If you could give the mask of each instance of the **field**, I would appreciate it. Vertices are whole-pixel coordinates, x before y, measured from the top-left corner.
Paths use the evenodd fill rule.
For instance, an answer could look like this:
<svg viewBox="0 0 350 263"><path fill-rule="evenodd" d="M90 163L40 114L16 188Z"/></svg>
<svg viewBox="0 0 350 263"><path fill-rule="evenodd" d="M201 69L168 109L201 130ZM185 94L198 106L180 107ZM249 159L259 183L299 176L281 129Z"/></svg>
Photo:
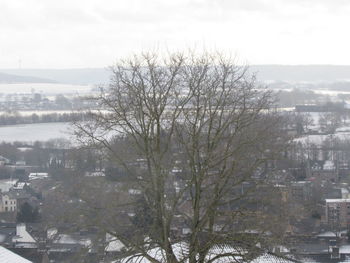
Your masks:
<svg viewBox="0 0 350 263"><path fill-rule="evenodd" d="M40 123L38 124L28 124L22 125L4 126L0 126L0 142L15 142L13 141L27 142L29 143L37 141L44 141L61 138L68 139L72 139L72 128L70 123Z"/></svg>
<svg viewBox="0 0 350 263"><path fill-rule="evenodd" d="M47 95L66 94L85 94L90 93L94 86L90 85L81 85L63 84L41 83L25 83L21 84L0 84L0 94L24 94L39 93Z"/></svg>

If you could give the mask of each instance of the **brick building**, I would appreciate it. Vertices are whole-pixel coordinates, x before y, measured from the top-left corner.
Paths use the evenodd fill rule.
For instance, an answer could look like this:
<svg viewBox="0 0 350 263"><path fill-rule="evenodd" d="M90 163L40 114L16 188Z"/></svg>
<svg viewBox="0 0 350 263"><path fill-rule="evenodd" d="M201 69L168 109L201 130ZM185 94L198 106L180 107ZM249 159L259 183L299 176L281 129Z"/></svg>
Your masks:
<svg viewBox="0 0 350 263"><path fill-rule="evenodd" d="M329 226L333 228L344 228L349 226L350 224L350 199L326 199L326 220Z"/></svg>

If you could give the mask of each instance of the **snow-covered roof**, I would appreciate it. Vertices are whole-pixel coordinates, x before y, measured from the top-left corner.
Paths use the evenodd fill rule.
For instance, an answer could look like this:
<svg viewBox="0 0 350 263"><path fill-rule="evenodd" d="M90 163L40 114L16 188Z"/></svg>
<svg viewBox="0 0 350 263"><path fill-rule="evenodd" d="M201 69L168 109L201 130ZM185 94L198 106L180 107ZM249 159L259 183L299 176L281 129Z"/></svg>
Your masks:
<svg viewBox="0 0 350 263"><path fill-rule="evenodd" d="M66 234L60 234L56 236L54 241L52 242L56 244L75 245L80 245L86 247L91 247L92 242L90 238L73 237L73 236Z"/></svg>
<svg viewBox="0 0 350 263"><path fill-rule="evenodd" d="M9 180L5 179L7 180L0 180L0 190L3 192L7 192L16 184L18 180L17 179L13 180L7 179Z"/></svg>
<svg viewBox="0 0 350 263"><path fill-rule="evenodd" d="M22 190L27 183L23 182L17 182L15 186L13 186L13 189L16 190Z"/></svg>
<svg viewBox="0 0 350 263"><path fill-rule="evenodd" d="M20 256L5 248L1 246L0 247L0 262L3 263L32 263L32 261L30 261Z"/></svg>
<svg viewBox="0 0 350 263"><path fill-rule="evenodd" d="M344 246L340 246L339 251L340 254L350 254L350 245L342 245Z"/></svg>
<svg viewBox="0 0 350 263"><path fill-rule="evenodd" d="M9 163L10 161L10 160L0 155L0 161L2 162Z"/></svg>
<svg viewBox="0 0 350 263"><path fill-rule="evenodd" d="M279 257L266 253L258 257L251 261L249 262L252 263L292 263L293 261Z"/></svg>
<svg viewBox="0 0 350 263"><path fill-rule="evenodd" d="M329 160L326 160L323 166L323 169L326 170L335 170L335 166L333 161Z"/></svg>
<svg viewBox="0 0 350 263"><path fill-rule="evenodd" d="M48 173L30 173L29 176L29 180L42 179L47 178L49 177Z"/></svg>
<svg viewBox="0 0 350 263"><path fill-rule="evenodd" d="M317 235L317 237L336 237L337 236L336 233L329 231L322 233Z"/></svg>
<svg viewBox="0 0 350 263"><path fill-rule="evenodd" d="M241 255L245 254L247 252L245 250L236 248L229 246L218 246L211 249L207 257L207 260L213 260L212 263L226 263L235 262L242 259ZM286 259L267 253L263 253L248 263L291 263L294 261ZM184 260L184 262L188 262L186 259L188 255L188 244L184 242L180 242L173 245L172 246L175 256L180 260ZM160 248L153 248L147 251L147 253L150 256L161 262L166 262L165 255L164 251ZM149 260L142 256L130 256L125 258L120 261L122 263L150 263ZM215 258L218 255L231 254L229 253L236 254L235 256L231 255L226 255L221 257Z"/></svg>
<svg viewBox="0 0 350 263"><path fill-rule="evenodd" d="M67 234L59 234L56 238L53 243L64 244L80 244L78 243L80 242L71 236Z"/></svg>
<svg viewBox="0 0 350 263"><path fill-rule="evenodd" d="M124 244L119 240L111 235L107 233L106 236L106 240L108 244L105 249L106 252L119 252L124 248L125 248Z"/></svg>
<svg viewBox="0 0 350 263"><path fill-rule="evenodd" d="M35 239L26 231L26 225L24 224L18 224L16 227L16 237L15 235L12 239L13 242L22 243L36 243Z"/></svg>
<svg viewBox="0 0 350 263"><path fill-rule="evenodd" d="M350 202L350 199L326 199L326 203L346 203Z"/></svg>
<svg viewBox="0 0 350 263"><path fill-rule="evenodd" d="M343 199L347 199L349 196L349 190L345 188L341 188L341 192L342 196Z"/></svg>
<svg viewBox="0 0 350 263"><path fill-rule="evenodd" d="M135 189L129 189L128 192L129 194L134 195L138 195L142 193L141 190Z"/></svg>
<svg viewBox="0 0 350 263"><path fill-rule="evenodd" d="M97 171L95 172L87 172L86 171L85 176L90 177L104 177L105 175L106 174L102 171Z"/></svg>
<svg viewBox="0 0 350 263"><path fill-rule="evenodd" d="M345 235L347 232L347 230L342 230L344 231L332 232L334 231L329 231L323 232L317 235L317 237L335 237Z"/></svg>

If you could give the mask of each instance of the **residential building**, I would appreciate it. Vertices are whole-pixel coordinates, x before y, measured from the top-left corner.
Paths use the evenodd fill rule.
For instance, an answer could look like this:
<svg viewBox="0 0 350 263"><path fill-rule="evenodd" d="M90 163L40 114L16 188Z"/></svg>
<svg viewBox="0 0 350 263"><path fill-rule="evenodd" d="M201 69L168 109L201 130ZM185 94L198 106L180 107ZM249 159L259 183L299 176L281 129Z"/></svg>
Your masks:
<svg viewBox="0 0 350 263"><path fill-rule="evenodd" d="M334 229L339 228L344 228L349 226L350 224L350 199L326 199L326 210L325 212L327 224L332 228Z"/></svg>
<svg viewBox="0 0 350 263"><path fill-rule="evenodd" d="M299 201L307 201L311 199L312 195L312 183L309 181L294 181L296 182L291 182L291 195L294 200Z"/></svg>
<svg viewBox="0 0 350 263"><path fill-rule="evenodd" d="M17 210L17 200L10 195L11 194L6 193L2 193L1 195L0 193L0 212L16 212Z"/></svg>

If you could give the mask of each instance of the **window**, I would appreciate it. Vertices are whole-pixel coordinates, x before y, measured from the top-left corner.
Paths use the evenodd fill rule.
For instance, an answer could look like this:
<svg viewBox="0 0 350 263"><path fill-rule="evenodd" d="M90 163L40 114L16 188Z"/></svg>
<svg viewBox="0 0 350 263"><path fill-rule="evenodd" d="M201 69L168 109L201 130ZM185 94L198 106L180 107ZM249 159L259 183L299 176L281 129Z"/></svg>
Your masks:
<svg viewBox="0 0 350 263"><path fill-rule="evenodd" d="M8 201L5 201L5 205L9 204L8 203Z"/></svg>

